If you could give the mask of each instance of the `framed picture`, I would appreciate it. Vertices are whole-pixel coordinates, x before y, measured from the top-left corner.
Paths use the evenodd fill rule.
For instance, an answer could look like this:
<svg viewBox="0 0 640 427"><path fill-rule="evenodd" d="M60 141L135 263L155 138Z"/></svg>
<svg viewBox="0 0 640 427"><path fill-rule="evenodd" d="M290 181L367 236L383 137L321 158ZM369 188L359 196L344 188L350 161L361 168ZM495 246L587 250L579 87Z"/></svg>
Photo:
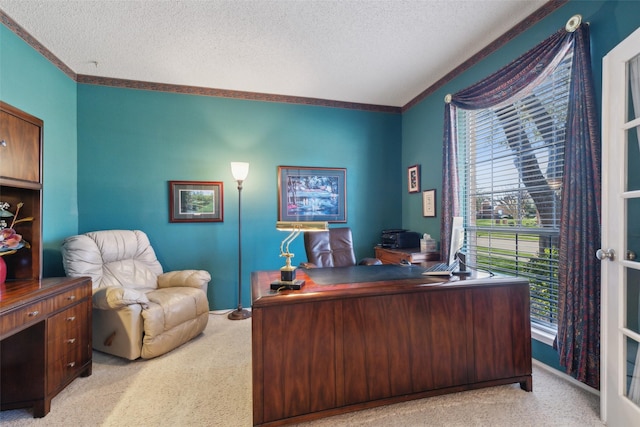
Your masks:
<svg viewBox="0 0 640 427"><path fill-rule="evenodd" d="M278 166L278 221L325 221L335 223L342 223L347 221L346 208L346 168L338 168L308 167Z"/></svg>
<svg viewBox="0 0 640 427"><path fill-rule="evenodd" d="M169 214L170 222L223 222L223 182L195 181L169 181Z"/></svg>
<svg viewBox="0 0 640 427"><path fill-rule="evenodd" d="M408 189L409 193L415 193L420 192L420 166L418 165L408 166Z"/></svg>
<svg viewBox="0 0 640 427"><path fill-rule="evenodd" d="M429 189L431 190L426 190L422 192L423 198L423 217L436 217L436 189Z"/></svg>

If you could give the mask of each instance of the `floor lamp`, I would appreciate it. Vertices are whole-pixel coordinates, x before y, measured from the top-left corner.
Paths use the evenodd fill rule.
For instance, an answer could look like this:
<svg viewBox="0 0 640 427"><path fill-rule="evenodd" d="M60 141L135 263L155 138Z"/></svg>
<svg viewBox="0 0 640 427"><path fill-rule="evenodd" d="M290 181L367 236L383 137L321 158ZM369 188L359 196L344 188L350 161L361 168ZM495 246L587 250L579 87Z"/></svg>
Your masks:
<svg viewBox="0 0 640 427"><path fill-rule="evenodd" d="M251 312L242 308L241 296L242 294L242 262L241 239L241 195L242 185L248 174L249 168L249 163L243 162L231 162L231 169L233 177L237 181L238 195L238 304L237 309L228 314L228 318L232 320L239 320L249 318L251 317Z"/></svg>

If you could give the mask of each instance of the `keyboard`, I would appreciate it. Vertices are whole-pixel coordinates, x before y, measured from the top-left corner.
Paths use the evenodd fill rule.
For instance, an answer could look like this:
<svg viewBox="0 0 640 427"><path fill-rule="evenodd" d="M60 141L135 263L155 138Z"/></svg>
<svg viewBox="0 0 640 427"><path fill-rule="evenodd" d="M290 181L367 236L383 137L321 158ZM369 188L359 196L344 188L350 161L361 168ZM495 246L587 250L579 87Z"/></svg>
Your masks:
<svg viewBox="0 0 640 427"><path fill-rule="evenodd" d="M451 266L445 263L439 263L433 265L425 270L422 274L425 275L451 276L453 272L457 267L457 263L453 263Z"/></svg>

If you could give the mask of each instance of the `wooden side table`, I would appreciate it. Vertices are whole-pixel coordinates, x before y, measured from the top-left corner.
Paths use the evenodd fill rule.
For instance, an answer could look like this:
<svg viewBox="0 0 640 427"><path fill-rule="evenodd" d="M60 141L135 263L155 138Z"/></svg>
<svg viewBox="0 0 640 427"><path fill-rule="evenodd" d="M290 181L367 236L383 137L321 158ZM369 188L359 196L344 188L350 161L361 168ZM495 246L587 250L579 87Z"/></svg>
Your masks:
<svg viewBox="0 0 640 427"><path fill-rule="evenodd" d="M399 264L403 259L413 264L420 264L427 261L437 261L441 258L439 252L420 252L420 248L396 249L391 249L378 246L374 247L376 258L380 259L383 264Z"/></svg>

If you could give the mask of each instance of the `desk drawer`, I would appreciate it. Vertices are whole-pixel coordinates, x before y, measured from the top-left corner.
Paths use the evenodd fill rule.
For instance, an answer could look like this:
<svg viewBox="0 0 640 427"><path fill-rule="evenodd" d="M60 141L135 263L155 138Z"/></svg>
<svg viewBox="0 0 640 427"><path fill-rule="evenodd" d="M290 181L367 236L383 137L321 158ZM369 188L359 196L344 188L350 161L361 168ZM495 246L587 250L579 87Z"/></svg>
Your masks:
<svg viewBox="0 0 640 427"><path fill-rule="evenodd" d="M40 301L4 314L2 316L0 324L0 336L16 331L19 328L23 329L46 318L49 311L49 303L46 301Z"/></svg>
<svg viewBox="0 0 640 427"><path fill-rule="evenodd" d="M57 358L48 362L48 375L47 388L48 393L54 393L63 388L73 379L76 377L79 371L89 359L86 351L84 351L86 346L77 343Z"/></svg>
<svg viewBox="0 0 640 427"><path fill-rule="evenodd" d="M54 316L49 319L48 330L48 334L49 340L62 338L67 336L70 331L77 330L87 330L88 314L87 304L84 303L73 306Z"/></svg>
<svg viewBox="0 0 640 427"><path fill-rule="evenodd" d="M50 318L47 325L48 383L47 387L49 393L53 393L62 388L77 375L79 371L91 358L91 344L89 340L90 323L89 318L91 307L87 299L83 302L74 305Z"/></svg>
<svg viewBox="0 0 640 427"><path fill-rule="evenodd" d="M53 304L52 311L55 311L69 306L77 303L84 298L90 295L91 291L91 287L84 284L81 286L77 287L65 292L58 295L51 299Z"/></svg>

